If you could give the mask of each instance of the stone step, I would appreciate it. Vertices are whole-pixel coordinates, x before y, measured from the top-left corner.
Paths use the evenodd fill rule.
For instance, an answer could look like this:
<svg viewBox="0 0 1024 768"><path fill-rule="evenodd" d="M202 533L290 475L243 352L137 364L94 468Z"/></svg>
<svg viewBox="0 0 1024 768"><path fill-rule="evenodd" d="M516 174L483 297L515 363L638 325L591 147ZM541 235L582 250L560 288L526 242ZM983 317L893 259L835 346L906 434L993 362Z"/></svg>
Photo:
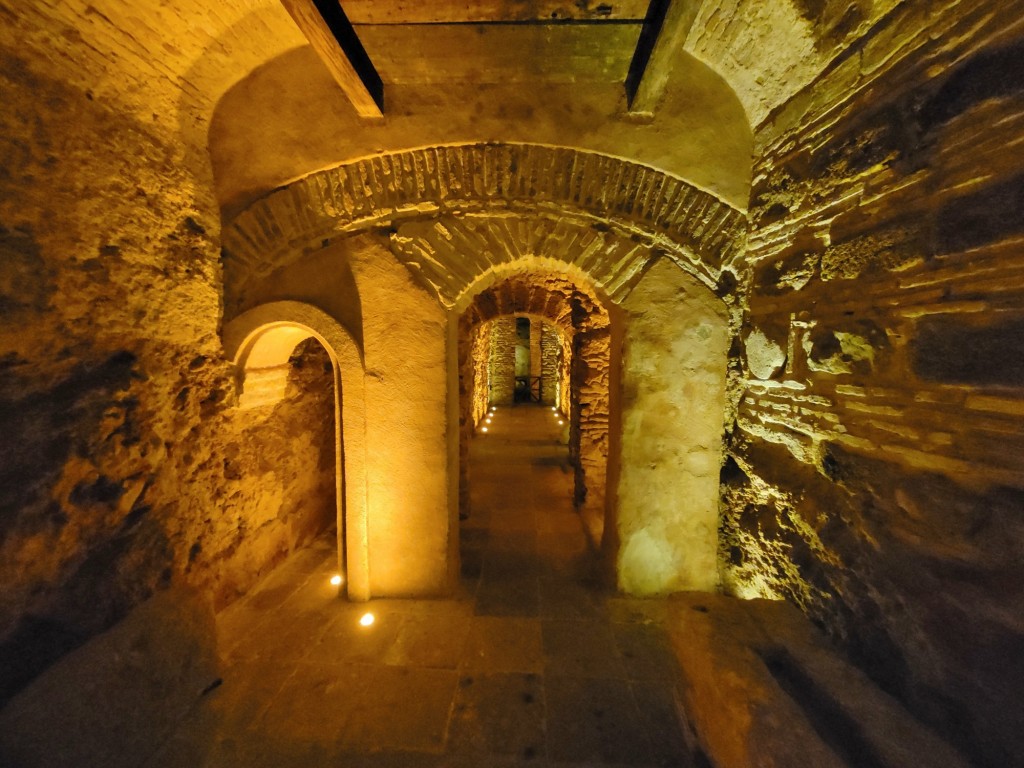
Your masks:
<svg viewBox="0 0 1024 768"><path fill-rule="evenodd" d="M880 689L865 674L844 660L794 606L783 602L738 599L702 593L681 593L670 600L668 627L681 672L680 692L688 726L714 768L804 768L969 768L970 763L940 737L911 716L897 700Z"/></svg>

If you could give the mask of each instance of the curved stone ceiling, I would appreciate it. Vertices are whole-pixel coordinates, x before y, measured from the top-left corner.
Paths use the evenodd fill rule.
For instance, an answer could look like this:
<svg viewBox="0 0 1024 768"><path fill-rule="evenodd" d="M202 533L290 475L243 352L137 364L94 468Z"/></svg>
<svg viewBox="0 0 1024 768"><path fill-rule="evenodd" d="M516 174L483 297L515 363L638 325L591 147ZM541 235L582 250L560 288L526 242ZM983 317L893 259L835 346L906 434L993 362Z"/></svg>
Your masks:
<svg viewBox="0 0 1024 768"><path fill-rule="evenodd" d="M222 0L214 4L197 0L164 0L158 3L125 3L121 0L76 1L57 3L23 3L7 19L9 36L25 51L58 63L74 85L118 112L137 116L145 124L159 125L177 133L196 161L206 148L213 116L224 96L279 57L309 46L278 0ZM697 58L724 80L735 95L747 126L757 126L776 108L804 87L905 0L703 0L680 55ZM685 89L693 68L671 73L669 93ZM543 91L544 81L537 80L522 88L530 92ZM466 71L487 69L488 61L482 58L477 65L466 64ZM320 78L322 66L315 63L306 80ZM291 132L301 135L312 126L298 123ZM505 120L513 124L524 115L508 113ZM666 144L673 140L673 131L663 127ZM322 166L339 161L325 157ZM502 51L501 41L491 48ZM309 83L300 83L303 94Z"/></svg>
<svg viewBox="0 0 1024 768"><path fill-rule="evenodd" d="M579 64L555 77L532 66L536 56L557 57L559 40L546 40L543 25L527 29L536 40L530 46L502 27L485 36L492 48L512 47L504 56L471 46L461 37L453 38L448 56L423 54L421 81L386 83L384 120L360 120L310 48L291 50L266 63L226 93L215 111L209 133L209 148L218 199L226 219L270 191L309 174L367 157L422 147L495 143L574 147L584 151L624 158L677 176L741 209L748 203L752 172L753 140L744 110L726 82L709 67L681 51L677 57L678 82L667 92L653 114L640 116L627 112L624 77L585 77ZM517 51L526 59L517 69L511 59ZM451 60L461 61L465 71L451 72ZM445 34L431 26L431 34Z"/></svg>

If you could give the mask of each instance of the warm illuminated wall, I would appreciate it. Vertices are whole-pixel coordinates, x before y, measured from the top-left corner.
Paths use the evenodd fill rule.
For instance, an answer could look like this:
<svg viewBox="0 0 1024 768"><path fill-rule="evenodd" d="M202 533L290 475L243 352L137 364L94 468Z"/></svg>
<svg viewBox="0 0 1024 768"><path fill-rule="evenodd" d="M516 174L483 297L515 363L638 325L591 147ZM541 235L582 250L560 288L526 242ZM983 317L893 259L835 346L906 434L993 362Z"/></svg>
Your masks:
<svg viewBox="0 0 1024 768"><path fill-rule="evenodd" d="M681 50L675 58L674 85L648 120L624 119L624 92L621 79L506 79L485 60L454 77L430 73L436 66L416 61L409 79L388 83L388 115L386 121L363 121L337 93L337 86L309 46L282 51L229 90L219 102L210 125L210 151L219 199L230 216L258 197L293 180L337 163L379 154L381 148L399 149L500 141L570 147L624 158L677 175L735 205L745 204L750 182L750 128L742 106L724 81L706 65ZM466 52L480 44L474 25L430 26L415 31L447 61L458 61L454 51ZM572 34L574 25L510 25L517 34L531 36L535 44L523 50L522 60L539 64L538 51L557 52L561 34ZM395 56L383 38L375 56ZM439 41L451 37L451 47L445 50ZM389 32L385 25L375 30L386 38ZM253 152L254 147L267 147L267 152ZM395 35L409 34L409 30L395 30ZM507 40L497 46L516 45Z"/></svg>
<svg viewBox="0 0 1024 768"><path fill-rule="evenodd" d="M799 605L879 681L986 766L1019 765L1024 748L1018 680L1024 679L1023 505L1024 501L1024 369L1021 365L1024 154L1019 150L1024 114L1024 31L1016 4L943 2L903 4L889 24L802 93L757 132L758 158L752 203L751 290L744 331L746 382L723 484L725 586L736 595L783 597Z"/></svg>
<svg viewBox="0 0 1024 768"><path fill-rule="evenodd" d="M223 606L317 528L322 504L333 504L329 446L322 439L331 422L318 365L304 366L288 399L256 418L235 410L235 371L222 355L219 221L204 136L183 137L176 105L183 96L181 80L167 76L163 64L119 47L124 35L99 32L86 21L81 35L68 20L49 24L46 15L72 13L70 8L4 2L5 22L0 29L0 87L5 105L0 118L0 383L0 699L62 654L116 621L148 596L173 584L195 584Z"/></svg>
<svg viewBox="0 0 1024 768"><path fill-rule="evenodd" d="M457 500L450 498L447 438L448 378L447 316L443 308L401 268L380 237L364 235L313 252L246 288L245 302L262 305L285 299L306 300L326 310L361 342L365 369L365 502L370 595L442 594L450 588L448 566L451 543L449 535Z"/></svg>
<svg viewBox="0 0 1024 768"><path fill-rule="evenodd" d="M190 580L215 592L215 607L221 607L244 593L288 553L309 542L312 537L336 527L336 509L334 380L332 363L325 349L314 339L301 341L291 354L284 377L285 389L264 404L230 411L229 419L241 432L225 453L222 488L212 488L214 498L218 500L218 521L207 526L209 530L196 537L189 554L196 575Z"/></svg>
<svg viewBox="0 0 1024 768"><path fill-rule="evenodd" d="M491 404L507 406L512 404L514 400L516 327L514 316L505 316L491 320L488 356L488 377L490 384L490 395L489 400Z"/></svg>
<svg viewBox="0 0 1024 768"><path fill-rule="evenodd" d="M465 360L460 359L460 371L467 370L462 366L468 366L468 372L460 384L466 387L465 391L460 390L460 397L470 397L471 407L470 425L475 429L488 411L490 404L491 379L490 368L492 341L492 329L493 321L478 324L471 333L470 344L464 354L469 358ZM460 347L460 355L463 353Z"/></svg>
<svg viewBox="0 0 1024 768"><path fill-rule="evenodd" d="M542 402L549 405L557 403L562 388L568 389L568 364L562 365L561 355L564 342L561 332L548 321L536 315L527 317L530 322L530 375L541 379ZM491 404L511 405L514 399L515 369L514 347L517 343L515 316L507 316L494 319L487 324L489 335L489 346L484 352L484 359L487 363L487 375L483 380L490 383ZM476 415L475 424L480 419Z"/></svg>
<svg viewBox="0 0 1024 768"><path fill-rule="evenodd" d="M542 400L545 404L558 405L563 402L562 397L563 388L567 388L568 382L567 365L563 365L562 357L564 353L565 344L562 333L550 323L542 323L540 327L540 343L541 361L539 372L541 379Z"/></svg>
<svg viewBox="0 0 1024 768"><path fill-rule="evenodd" d="M294 393L263 415L235 408L235 371L220 347L223 324L264 300L305 300L337 319L366 354L371 471L372 537L385 556L372 576L380 587L402 591L442 585L451 554L452 401L445 313L466 286L496 264L539 253L590 277L617 302L627 298L657 248L730 297L749 297L744 327L734 333L736 421L723 474L721 560L724 586L735 594L786 597L805 610L890 690L993 767L1019 764L1022 604L1020 311L1021 19L1015 3L980 0L703 3L666 95L650 119L623 118L621 82L499 82L450 81L408 82L390 92L402 108L380 125L356 120L278 1L30 3L3 0L0 206L0 655L30 675L167 584L196 582L222 603L312 529L290 527L303 500L324 485L323 419L306 423L303 408L324 393ZM633 498L651 448L628 436L644 410L627 406L622 415L624 493ZM629 364L601 370L632 379L624 398L653 398L670 377ZM623 510L623 559L635 562L636 531L660 526ZM634 355L657 330L638 318L623 339ZM741 265L743 211L749 199L753 232L747 265ZM600 388L571 396L589 418L600 406ZM597 345L574 358L599 369ZM436 245L437 269L415 248ZM233 213L268 194L240 223ZM756 192L749 196L751 156L756 157ZM677 535L674 522L651 562ZM375 226L389 233L352 237Z"/></svg>
<svg viewBox="0 0 1024 768"><path fill-rule="evenodd" d="M718 583L718 481L723 451L726 363L729 344L728 318L725 305L709 290L666 259L652 266L622 305L625 313L622 365L621 456L615 500L618 585L631 594L662 594L680 590L714 590Z"/></svg>

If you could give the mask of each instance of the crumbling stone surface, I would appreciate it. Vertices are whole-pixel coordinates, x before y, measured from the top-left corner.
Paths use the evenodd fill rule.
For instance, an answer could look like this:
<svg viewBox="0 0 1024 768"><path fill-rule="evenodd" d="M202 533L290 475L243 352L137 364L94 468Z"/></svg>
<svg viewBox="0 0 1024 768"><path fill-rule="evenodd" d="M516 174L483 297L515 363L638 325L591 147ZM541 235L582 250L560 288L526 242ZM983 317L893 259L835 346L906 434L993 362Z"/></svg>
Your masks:
<svg viewBox="0 0 1024 768"><path fill-rule="evenodd" d="M568 402L568 361L565 356L566 342L565 336L556 326L542 321L539 329L541 337L539 345L541 357L540 367L542 403L555 405Z"/></svg>
<svg viewBox="0 0 1024 768"><path fill-rule="evenodd" d="M317 478L299 467L319 465L320 444L315 429L260 431L229 415L234 390L233 371L218 357L219 277L216 213L199 182L203 176L183 158L189 152L163 126L133 119L45 70L42 56L28 64L6 49L2 86L13 107L0 116L7 158L0 202L3 323L0 328L4 372L0 405L4 472L0 540L0 645L4 659L0 698L6 698L63 653L112 623L154 591L179 580L211 588L222 605L302 537L289 520L291 494L313 494L303 505L317 504ZM274 545L256 535L239 548L238 519L259 530L262 520L281 530ZM262 460L272 491L253 508L253 476ZM269 440L259 461L249 440Z"/></svg>
<svg viewBox="0 0 1024 768"><path fill-rule="evenodd" d="M514 352L516 336L515 317L509 314L493 320L490 329L490 345L488 351L488 370L491 389L489 396L490 403L507 406L512 404L514 400L515 368Z"/></svg>
<svg viewBox="0 0 1024 768"><path fill-rule="evenodd" d="M1010 74L1021 68L1020 20L998 4L943 2L926 11L904 3L883 26L763 124L759 130L748 266L751 279L745 323L746 380L722 480L722 565L724 587L735 595L786 598L801 607L880 683L984 765L1020 765L1024 727L1011 680L1022 677L1024 596L1016 573L1022 532L1015 513L1023 491L1021 381L1013 353L1020 327L1019 180L1024 165L1015 149L1024 112L1024 92Z"/></svg>

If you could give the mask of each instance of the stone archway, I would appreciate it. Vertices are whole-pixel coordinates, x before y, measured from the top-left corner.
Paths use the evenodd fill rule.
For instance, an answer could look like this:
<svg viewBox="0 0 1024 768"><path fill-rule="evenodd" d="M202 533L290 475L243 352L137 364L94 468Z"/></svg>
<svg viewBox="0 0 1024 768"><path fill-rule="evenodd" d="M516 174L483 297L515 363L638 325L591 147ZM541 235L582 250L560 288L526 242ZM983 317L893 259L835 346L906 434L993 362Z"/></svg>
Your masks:
<svg viewBox="0 0 1024 768"><path fill-rule="evenodd" d="M431 455L430 460L445 467L448 531L457 523L466 428L473 420L459 405L459 318L480 292L509 275L533 271L553 272L594 287L605 305L641 329L645 316L635 301L633 313L622 310L637 289L651 290L653 268L670 271L680 292L692 290L725 307L714 294L735 283L730 273L744 252L746 219L739 210L678 178L626 160L574 149L520 144L474 144L420 149L379 155L309 175L255 202L227 223L224 230L225 303L228 308L241 306L254 288L315 253L348 248L357 260L364 249L386 248L406 282L415 282L447 315L446 457ZM627 371L618 356L627 337L621 325L590 348L578 350L577 360L603 372L591 379L601 384L579 400L599 404L605 418L592 420L604 436L590 441L586 418L579 418L572 433L582 475L602 478L600 499L595 484L582 483L589 532L619 569L619 583L625 590L644 593L715 588L716 526L706 518L717 494L700 483L701 526L711 534L694 537L672 509L695 507L670 476L678 463L653 461L664 493L658 510L669 523L651 522L628 490L638 474L625 471L627 462L652 460L638 445L645 443L644 430L626 430L622 409L612 400L623 396L623 386L644 385L650 367L642 356L632 355ZM658 552L668 552L658 574L623 579L623 564L643 561L649 551L644 536L670 538L678 535L705 550L698 558L656 538ZM705 476L720 459L725 405L720 402L714 436L692 447ZM671 350L654 369L660 383L686 375L670 367L689 364L666 335L655 346ZM716 391L725 391L725 351L715 352ZM730 324L726 313L715 310L714 335ZM458 549L447 536L449 561ZM364 323L373 321L364 305Z"/></svg>
<svg viewBox="0 0 1024 768"><path fill-rule="evenodd" d="M339 566L347 572L347 594L351 600L365 600L370 597L365 468L365 405L362 357L350 334L330 316L313 306L299 302L281 301L261 305L239 315L225 325L223 333L225 352L236 364L240 390L239 405L245 408L252 395L252 382L259 379L260 398L274 397L276 392L283 391L280 382L282 368L297 345L305 339L314 338L326 349L332 361L335 401L336 486Z"/></svg>
<svg viewBox="0 0 1024 768"><path fill-rule="evenodd" d="M575 502L595 547L600 547L604 523L609 451L609 414L614 394L610 386L612 364L611 321L608 309L583 279L573 279L555 270L535 270L510 273L503 269L506 278L491 282L497 275L490 275L465 294L464 301L467 305L459 316L460 510L468 513L469 497L468 456L469 440L477 424L480 408L472 395L479 370L473 363L473 354L480 352L476 329L499 318L524 315L547 319L563 333L569 343L569 402L559 406L570 423L569 449L575 472Z"/></svg>

